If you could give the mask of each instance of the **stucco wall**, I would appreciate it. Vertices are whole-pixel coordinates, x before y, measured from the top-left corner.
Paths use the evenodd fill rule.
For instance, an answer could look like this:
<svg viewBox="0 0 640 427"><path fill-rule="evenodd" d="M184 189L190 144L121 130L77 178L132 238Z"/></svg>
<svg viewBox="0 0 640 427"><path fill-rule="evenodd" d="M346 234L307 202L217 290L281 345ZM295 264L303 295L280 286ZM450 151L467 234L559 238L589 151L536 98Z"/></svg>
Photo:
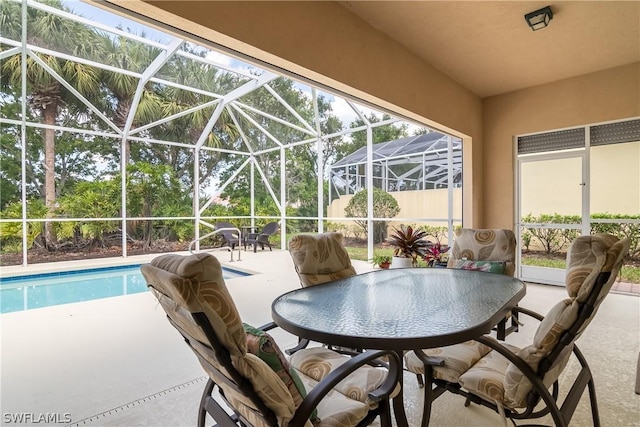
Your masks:
<svg viewBox="0 0 640 427"><path fill-rule="evenodd" d="M396 217L404 218L440 219L445 221L425 221L420 223L437 227L447 226L448 210L448 189L433 189L431 190L399 191L389 193L396 199L401 209ZM339 198L334 200L327 209L327 217L343 217L345 208L354 195L344 195ZM453 188L453 217L457 219L461 218L462 212L462 200L460 188ZM418 223L418 221L390 221L390 226L396 226L402 223L407 224ZM352 221L332 221L335 222L340 222L352 224Z"/></svg>
<svg viewBox="0 0 640 427"><path fill-rule="evenodd" d="M484 177L484 199L482 216L486 227L513 227L515 211L514 188L514 137L518 135L634 117L640 116L640 63L628 65L535 87L499 96L487 98L483 101L484 133L483 141Z"/></svg>

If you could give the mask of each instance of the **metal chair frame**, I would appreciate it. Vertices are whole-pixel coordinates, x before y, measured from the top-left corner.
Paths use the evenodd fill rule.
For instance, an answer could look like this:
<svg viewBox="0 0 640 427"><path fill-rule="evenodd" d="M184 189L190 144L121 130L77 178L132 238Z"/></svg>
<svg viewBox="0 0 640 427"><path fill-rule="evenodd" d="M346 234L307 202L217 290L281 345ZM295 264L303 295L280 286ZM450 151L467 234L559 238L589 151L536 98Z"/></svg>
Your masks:
<svg viewBox="0 0 640 427"><path fill-rule="evenodd" d="M585 389L588 389L592 418L594 427L600 427L599 411L597 404L595 386L590 368L584 356L574 343L581 328L592 316L596 309L598 296L602 288L610 278L611 272L600 273L592 290L585 302L580 304L578 318L568 330L564 332L556 346L547 357L540 361L538 372L534 372L529 365L510 350L498 342L485 336L475 339L501 354L516 366L534 386L527 399L527 406L521 413L504 407L505 416L512 420L537 419L550 413L556 426L563 427L568 425ZM433 378L433 366L444 366L444 359L426 356L421 350L415 352L425 365L424 381L425 385L425 394L422 423L423 427L429 424L432 403L446 391L463 396L467 399L465 406L472 402L500 412L496 404L462 389L459 384ZM572 352L582 366L562 404L558 401L558 381L554 382L551 393L543 382L544 376L557 362L573 344ZM545 316L521 307L515 307L515 311L542 321ZM538 411L534 410L541 400L546 405Z"/></svg>
<svg viewBox="0 0 640 427"><path fill-rule="evenodd" d="M245 238L243 242L245 252L248 245L253 245L253 251L256 252L259 244L264 251L265 244L272 252L272 245L269 241L269 237L276 233L279 227L278 222L271 222L264 226L260 233L249 233Z"/></svg>

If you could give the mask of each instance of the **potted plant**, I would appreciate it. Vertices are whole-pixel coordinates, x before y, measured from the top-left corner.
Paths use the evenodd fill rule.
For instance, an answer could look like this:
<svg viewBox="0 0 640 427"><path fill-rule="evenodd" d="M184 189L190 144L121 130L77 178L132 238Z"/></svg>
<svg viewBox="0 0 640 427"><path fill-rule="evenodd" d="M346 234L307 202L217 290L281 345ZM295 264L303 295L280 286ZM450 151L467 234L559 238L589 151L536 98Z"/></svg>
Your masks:
<svg viewBox="0 0 640 427"><path fill-rule="evenodd" d="M428 235L422 228L414 228L410 226L400 225L399 228L394 227L390 237L387 239L388 243L394 247L394 255L391 267L396 268L409 267L416 266L418 258L422 258L424 254L430 243L424 238Z"/></svg>
<svg viewBox="0 0 640 427"><path fill-rule="evenodd" d="M446 267L448 256L447 252L450 248L446 245L442 245L439 241L426 249L423 259L427 264L427 267Z"/></svg>
<svg viewBox="0 0 640 427"><path fill-rule="evenodd" d="M393 258L389 255L378 254L374 254L373 261L374 264L379 266L380 268L387 269L390 267L391 263L391 258Z"/></svg>

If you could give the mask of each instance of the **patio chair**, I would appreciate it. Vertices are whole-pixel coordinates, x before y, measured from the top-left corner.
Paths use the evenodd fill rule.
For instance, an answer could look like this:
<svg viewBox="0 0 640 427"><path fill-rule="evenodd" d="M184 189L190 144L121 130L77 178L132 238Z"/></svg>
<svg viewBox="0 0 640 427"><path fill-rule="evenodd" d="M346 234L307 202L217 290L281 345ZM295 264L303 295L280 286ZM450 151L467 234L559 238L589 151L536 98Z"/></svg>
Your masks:
<svg viewBox="0 0 640 427"><path fill-rule="evenodd" d="M266 244L271 252L272 248L272 245L269 241L270 236L274 235L278 230L279 226L279 222L271 222L265 225L260 233L251 233L246 236L243 243L245 251L248 245L253 245L253 251L256 252L258 244L263 251Z"/></svg>
<svg viewBox="0 0 640 427"><path fill-rule="evenodd" d="M599 426L600 422L593 378L586 360L575 344L597 311L600 304L609 291L629 250L630 239L619 239L606 233L578 237L573 241L567 254L566 287L569 297L555 304L545 317L518 306L517 311L540 321L531 344L523 348L500 342L488 335L468 342L447 347L412 352L405 355L405 363L408 370L424 376L425 392L422 426L428 425L433 401L447 391L467 397L466 406L471 402L488 407L501 414L506 427L506 420L531 420L550 414L555 426L567 426L584 391L588 389L593 426ZM576 375L560 375L573 354L578 361L580 370ZM570 383L562 386L569 393L559 402L559 380Z"/></svg>
<svg viewBox="0 0 640 427"><path fill-rule="evenodd" d="M343 245L343 235L337 231L317 234L299 234L292 237L289 242L289 250L294 266L302 287L313 286L331 281L349 277L356 275L356 271L352 265L349 255ZM287 354L292 354L309 344L308 339L301 339L296 347L286 350ZM361 351L357 349L343 349L337 349L343 353L355 354Z"/></svg>
<svg viewBox="0 0 640 427"><path fill-rule="evenodd" d="M204 426L209 414L219 426L303 426L307 427L316 426L366 426L379 417L382 426L391 426L389 398L397 388L402 369L402 360L391 351L370 351L351 358L321 347L300 350L288 361L282 354L274 340L264 331L276 327L273 323L260 328L255 328L243 323L223 279L220 263L212 254L200 253L188 256L173 254L162 255L141 267L145 280L165 311L169 321L182 335L188 346L192 349L209 378L202 395L198 412L198 426ZM388 357L388 369L375 368L366 364L383 355Z"/></svg>
<svg viewBox="0 0 640 427"><path fill-rule="evenodd" d="M293 236L289 242L289 249L294 265L297 274L303 287L312 286L323 283L353 276L357 273L352 265L349 255L343 245L343 234L335 232L330 232L313 235L309 234L301 234Z"/></svg>
<svg viewBox="0 0 640 427"><path fill-rule="evenodd" d="M235 246L240 244L240 235L238 231L236 226L229 222L217 222L215 225L215 230L220 230L218 234L223 238L223 246L229 246L233 250Z"/></svg>
<svg viewBox="0 0 640 427"><path fill-rule="evenodd" d="M508 275L513 277L515 273L516 239L514 232L508 229L478 229L460 228L455 231L455 240L450 252L447 268L456 268L472 270L479 270ZM517 312L511 314L496 326L496 335L499 340L504 340L507 335L518 330ZM506 326L509 321L509 327Z"/></svg>

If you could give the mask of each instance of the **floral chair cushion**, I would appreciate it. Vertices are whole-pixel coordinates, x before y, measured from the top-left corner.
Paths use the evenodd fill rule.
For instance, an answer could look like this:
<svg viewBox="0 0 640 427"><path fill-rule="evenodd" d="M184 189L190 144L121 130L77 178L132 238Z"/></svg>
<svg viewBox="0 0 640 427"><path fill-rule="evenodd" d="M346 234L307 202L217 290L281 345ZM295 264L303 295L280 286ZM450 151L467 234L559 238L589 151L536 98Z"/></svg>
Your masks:
<svg viewBox="0 0 640 427"><path fill-rule="evenodd" d="M453 268L460 262L465 260L474 261L497 261L505 263L505 269L504 274L512 276L515 274L515 264L516 242L515 235L512 230L504 229L478 229L458 228L455 232L455 240L451 250L448 265L449 268Z"/></svg>
<svg viewBox="0 0 640 427"><path fill-rule="evenodd" d="M343 237L341 233L331 232L314 235L302 234L291 237L289 244L289 250L295 267L303 287L311 286L352 276L356 274L348 254L344 248L342 241Z"/></svg>
<svg viewBox="0 0 640 427"><path fill-rule="evenodd" d="M554 305L538 326L532 344L521 349L509 347L536 372L542 359L548 356L558 344L563 333L571 328L578 318L580 305L592 290L598 276L603 272L611 273L600 294L606 295L616 277L629 248L629 239L619 240L615 237L607 234L597 234L588 236L581 236L574 240L567 255L567 291L570 297ZM527 406L527 397L532 388L532 384L518 368L495 351L491 351L468 370L460 376L459 382L468 390L511 408L522 408ZM544 376L543 383L549 387L556 381L570 358L573 347L573 342L564 348L552 367ZM580 328L575 341L593 317L595 312ZM596 312L598 305L602 297L596 302Z"/></svg>
<svg viewBox="0 0 640 427"><path fill-rule="evenodd" d="M350 359L349 357L323 347L315 347L296 352L291 356L290 361L291 365L303 375L317 382L321 381L325 377L332 371ZM376 403L369 399L369 393L382 385L387 375L385 370L371 366L365 366L360 368L335 386L334 390L351 399L356 400L370 407L375 407ZM324 418L323 414L320 418Z"/></svg>
<svg viewBox="0 0 640 427"><path fill-rule="evenodd" d="M481 271L499 274L505 274L506 263L502 261L480 261L462 260L453 267L456 269Z"/></svg>
<svg viewBox="0 0 640 427"><path fill-rule="evenodd" d="M158 276L154 281L156 288L161 286L161 292L192 313L203 312L211 323L223 345L228 348L232 356L240 356L246 353L246 337L242 321L224 281L221 265L217 259L209 254L202 253L185 257L174 254L167 254L154 258L150 263L158 270L149 270L147 274L154 274Z"/></svg>
<svg viewBox="0 0 640 427"><path fill-rule="evenodd" d="M220 341L229 351L233 365L243 376L249 380L257 394L283 423L294 415L296 407L293 397L276 372L257 356L247 352L247 338L244 327L234 302L229 293L223 278L220 263L215 257L209 254L197 254L186 256L168 254L154 258L148 266L143 266L142 271L148 284L152 284L157 297L170 318L200 342L208 342L208 340L184 312L195 313L204 313ZM221 371L225 372L210 348L195 342L191 342L204 368L213 378L216 374L209 371L206 361ZM248 413L255 410L250 400L230 389L225 389L227 399L241 403L240 407L250 408Z"/></svg>
<svg viewBox="0 0 640 427"><path fill-rule="evenodd" d="M247 337L247 348L249 352L257 356L262 360L275 372L285 385L292 397L296 408L300 405L307 394L304 386L296 370L290 364L272 337L266 332L245 323L244 326ZM317 410L312 413L311 421L318 421Z"/></svg>
<svg viewBox="0 0 640 427"><path fill-rule="evenodd" d="M455 383L463 373L470 369L473 365L489 352L491 348L481 343L474 341L468 341L461 344L445 347L426 349L422 351L429 357L442 358L446 360L445 366L434 366L433 375L435 378ZM413 351L405 354L405 365L409 371L418 374L425 374L424 364Z"/></svg>

